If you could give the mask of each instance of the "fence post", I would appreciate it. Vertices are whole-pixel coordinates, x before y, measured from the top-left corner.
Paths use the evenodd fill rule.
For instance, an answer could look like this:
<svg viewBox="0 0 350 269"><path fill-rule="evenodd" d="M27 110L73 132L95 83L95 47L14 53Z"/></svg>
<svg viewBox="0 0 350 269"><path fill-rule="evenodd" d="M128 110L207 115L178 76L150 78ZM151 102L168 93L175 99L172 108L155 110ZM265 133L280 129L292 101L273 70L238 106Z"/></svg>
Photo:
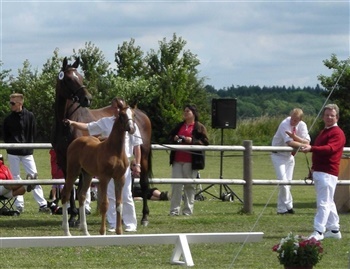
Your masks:
<svg viewBox="0 0 350 269"><path fill-rule="evenodd" d="M243 145L245 149L244 151L243 162L243 170L244 168L243 175L243 179L247 183L245 183L243 188L244 192L244 201L243 212L246 213L252 213L252 163L251 159L252 153L252 141L250 140L244 140Z"/></svg>

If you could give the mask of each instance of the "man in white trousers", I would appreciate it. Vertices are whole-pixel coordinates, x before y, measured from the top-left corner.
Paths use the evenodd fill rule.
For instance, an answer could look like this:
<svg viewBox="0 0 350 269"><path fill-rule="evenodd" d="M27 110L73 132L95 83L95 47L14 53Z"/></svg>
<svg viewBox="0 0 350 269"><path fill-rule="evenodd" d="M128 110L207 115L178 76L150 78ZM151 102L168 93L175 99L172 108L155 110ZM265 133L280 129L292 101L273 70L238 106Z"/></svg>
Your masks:
<svg viewBox="0 0 350 269"><path fill-rule="evenodd" d="M23 107L24 99L23 94L15 93L10 95L10 103L11 112L4 120L3 128L4 130L4 143L33 143L36 135L36 121L32 112ZM7 154L9 166L15 180L21 180L20 171L20 164L22 163L25 171L27 175L25 179L37 179L37 170L33 155L33 149L7 149ZM39 212L51 213L50 209L47 206L47 202L44 197L43 188L39 185L29 185L27 191L33 191L33 196L39 206ZM24 199L22 195L18 195L15 204L19 212L24 212Z"/></svg>
<svg viewBox="0 0 350 269"><path fill-rule="evenodd" d="M272 140L272 146L289 146L297 150L300 146L309 144L311 139L308 133L308 129L306 124L303 120L302 122L303 112L300 108L295 108L290 112L290 116L284 119L280 124ZM277 180L290 181L293 179L293 174L295 165L294 153L287 152L272 152L271 159L277 176ZM280 185L279 190L277 204L277 214L294 214L295 212L293 208L293 198L291 192L291 185Z"/></svg>

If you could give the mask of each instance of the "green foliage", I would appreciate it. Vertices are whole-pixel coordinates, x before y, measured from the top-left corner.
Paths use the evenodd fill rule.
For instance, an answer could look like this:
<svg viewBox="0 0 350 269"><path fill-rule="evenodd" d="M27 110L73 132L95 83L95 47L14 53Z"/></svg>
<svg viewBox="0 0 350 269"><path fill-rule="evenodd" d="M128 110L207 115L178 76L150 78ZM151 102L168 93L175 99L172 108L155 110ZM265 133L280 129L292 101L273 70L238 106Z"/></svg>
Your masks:
<svg viewBox="0 0 350 269"><path fill-rule="evenodd" d="M347 101L348 91L350 84L350 70L346 61L339 61L334 54L330 60L325 60L324 64L334 72L330 77L320 75L319 79L325 90L318 85L314 88L308 87L301 88L287 87L232 86L227 88L217 90L212 86L208 85L204 87L204 78L199 77L198 67L200 62L196 55L186 49L186 41L174 34L170 40L164 39L159 42L159 49L144 53L140 47L135 45L135 39L118 46L115 54L116 70L111 69L102 52L98 47L90 42L86 42L84 48L77 51L73 49L73 55L69 58L72 62L74 57L81 57L81 71L84 76L84 82L93 96L92 108L98 108L109 105L112 98L116 96L123 96L131 106L136 106L145 111L151 120L153 128L153 143L163 143L176 122L181 121L183 106L189 103L196 105L200 114L200 120L207 127L213 141L220 141L220 130L211 130L211 98L237 98L237 130L225 130L225 143L234 144L239 144L246 139L252 140L257 144L269 144L271 140L271 135L276 129L276 118L287 116L292 108L297 107L302 108L306 116L315 118L318 114L328 95L339 78L339 82L332 93L331 102L336 102L342 110L339 124L344 130L350 144L350 122L346 120L350 117L350 106ZM34 112L38 122L39 141L49 141L50 131L48 124L52 123L53 113L54 92L58 73L61 68L63 57L59 56L58 47L53 53L53 57L44 64L41 73L32 68L28 60L25 61L16 78L10 76L10 71L6 70L0 73L0 96L6 101L11 92L25 93L25 107ZM9 106L3 102L0 106L0 121L9 111ZM318 123L311 129L312 133L321 128L322 122ZM272 121L272 127L267 121ZM254 131L250 128L259 128Z"/></svg>
<svg viewBox="0 0 350 269"><path fill-rule="evenodd" d="M117 75L128 80L136 79L140 77L144 77L146 74L146 68L145 63L143 57L143 52L139 46L135 47L135 40L131 39L129 43L127 42L123 42L122 46L118 45L117 51L115 54L115 61L117 65Z"/></svg>
<svg viewBox="0 0 350 269"><path fill-rule="evenodd" d="M338 122L339 126L343 129L346 136L347 141L346 146L350 146L350 123L349 119L350 113L349 94L350 84L350 68L349 64L350 58L346 60L339 60L334 53L332 54L330 59L323 61L325 66L332 70L332 73L330 77L321 74L318 78L321 82L322 85L326 88L326 92L323 94L326 96L330 95L330 99L328 103L335 103L339 106L340 110L340 117Z"/></svg>
<svg viewBox="0 0 350 269"><path fill-rule="evenodd" d="M74 54L72 58L80 57L80 67L83 72L84 79L84 83L87 88L94 98L94 102L92 104L92 108L99 108L105 106L110 103L111 99L106 102L101 96L107 95L110 90L108 87L108 80L106 79L109 73L109 69L110 63L106 61L103 53L100 49L90 42L86 42L84 48L77 51L73 49Z"/></svg>
<svg viewBox="0 0 350 269"><path fill-rule="evenodd" d="M0 100L2 100L2 102L0 102L0 133L2 137L2 133L3 129L2 126L3 121L9 110L9 102L8 104L9 98L10 93L11 95L11 90L8 84L8 81L10 77L10 70L2 70L2 67L0 70ZM3 64L0 60L0 66L1 68Z"/></svg>
<svg viewBox="0 0 350 269"><path fill-rule="evenodd" d="M288 88L284 87L271 87L271 88L255 86L232 86L228 88L216 91L211 88L206 87L207 91L213 94L214 98L237 98L237 116L241 119L258 117L266 115L273 117L283 114L288 115L291 110L296 107L303 109L305 115L316 116L326 99L323 94L326 90L322 90L318 87L314 88L296 88L292 87Z"/></svg>
<svg viewBox="0 0 350 269"><path fill-rule="evenodd" d="M168 42L165 38L159 42L160 48L158 52L151 50L145 58L148 67L146 77L152 79L152 85L157 91L157 95L150 104L149 110L146 110L151 118L154 129L154 136L157 142L164 142L169 132L178 121L182 120L182 115L183 107L188 103L197 105L199 111L203 110L204 112L208 110L208 103L199 101L202 99L207 100L202 80L198 78L198 72L197 67L200 63L195 54L185 49L186 41L174 34L172 39ZM157 113L152 115L152 111L157 111Z"/></svg>

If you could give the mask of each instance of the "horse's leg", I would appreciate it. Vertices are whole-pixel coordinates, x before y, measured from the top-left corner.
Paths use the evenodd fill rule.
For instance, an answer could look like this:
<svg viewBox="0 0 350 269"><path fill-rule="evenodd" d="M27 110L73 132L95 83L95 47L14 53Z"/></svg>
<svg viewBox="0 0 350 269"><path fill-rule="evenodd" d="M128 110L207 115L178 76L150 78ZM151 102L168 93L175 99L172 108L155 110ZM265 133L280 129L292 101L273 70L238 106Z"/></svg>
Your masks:
<svg viewBox="0 0 350 269"><path fill-rule="evenodd" d="M69 229L68 220L68 204L66 203L64 203L62 208L62 212L63 216L62 219L62 226L64 231L64 235L67 236L71 236Z"/></svg>
<svg viewBox="0 0 350 269"><path fill-rule="evenodd" d="M149 224L148 218L149 212L147 196L149 185L148 171L149 167L148 158L149 160L149 154L145 154L144 148L142 148L141 165L140 182L142 194L143 202L143 207L142 214L141 225L145 227Z"/></svg>
<svg viewBox="0 0 350 269"><path fill-rule="evenodd" d="M99 209L101 216L101 222L100 231L99 231L101 235L105 235L106 233L106 213L108 208L109 202L107 196L107 188L110 178L100 177L99 180L99 194L98 196L100 200L99 203Z"/></svg>
<svg viewBox="0 0 350 269"><path fill-rule="evenodd" d="M125 179L125 175L124 175L119 179L112 179L114 180L115 188L116 208L116 233L119 235L123 234L122 233L122 212L123 208L122 201L122 193L124 185Z"/></svg>
<svg viewBox="0 0 350 269"><path fill-rule="evenodd" d="M77 195L78 195L79 205L79 215L80 223L79 227L81 231L82 231L84 235L89 235L89 233L87 227L86 215L85 211L85 207L86 193L90 185L92 178L92 176L87 173L83 170L82 169L81 178L81 188L79 188Z"/></svg>
<svg viewBox="0 0 350 269"><path fill-rule="evenodd" d="M68 200L70 197L71 191L73 187L73 182L67 177L65 182L64 187L62 191L62 202L63 208L62 227L66 236L71 236L69 229L68 218L68 209L67 211L68 205Z"/></svg>
<svg viewBox="0 0 350 269"><path fill-rule="evenodd" d="M78 210L76 209L75 200L75 191L73 187L71 192L70 199L70 217L68 222L70 227L74 227L78 226L79 222L76 218L78 215Z"/></svg>

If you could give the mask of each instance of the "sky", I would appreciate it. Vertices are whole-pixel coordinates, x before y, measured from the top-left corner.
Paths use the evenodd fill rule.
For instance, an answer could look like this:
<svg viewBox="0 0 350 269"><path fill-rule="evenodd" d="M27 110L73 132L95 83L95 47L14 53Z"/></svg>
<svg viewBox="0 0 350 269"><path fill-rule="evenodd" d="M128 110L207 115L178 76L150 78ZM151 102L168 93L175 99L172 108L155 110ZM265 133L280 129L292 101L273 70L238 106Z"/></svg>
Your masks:
<svg viewBox="0 0 350 269"><path fill-rule="evenodd" d="M111 67L115 69L114 56L118 46L135 38L135 44L146 54L152 50L158 51L160 42L165 38L168 43L172 38L174 33L187 42L185 49L195 54L200 61L199 76L205 78L205 83L220 89L236 86L276 86L315 87L319 82L318 75L330 75L331 71L324 66L323 61L335 54L339 60L348 60L350 55L350 4L348 0L330 1L286 1L155 1L73 1L32 1L0 0L0 38L1 70L12 70L11 74L17 76L17 71L23 67L23 61L28 60L33 68L40 72L46 61L52 57L54 50L58 48L60 57L73 56L73 49L77 50L85 47L85 42L91 42L103 52L105 59L111 63Z"/></svg>

